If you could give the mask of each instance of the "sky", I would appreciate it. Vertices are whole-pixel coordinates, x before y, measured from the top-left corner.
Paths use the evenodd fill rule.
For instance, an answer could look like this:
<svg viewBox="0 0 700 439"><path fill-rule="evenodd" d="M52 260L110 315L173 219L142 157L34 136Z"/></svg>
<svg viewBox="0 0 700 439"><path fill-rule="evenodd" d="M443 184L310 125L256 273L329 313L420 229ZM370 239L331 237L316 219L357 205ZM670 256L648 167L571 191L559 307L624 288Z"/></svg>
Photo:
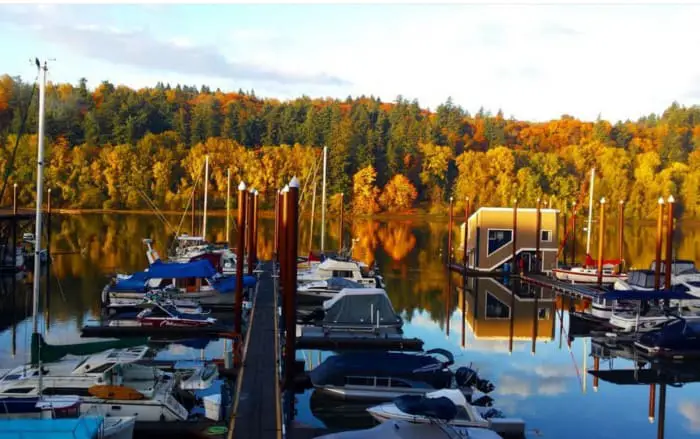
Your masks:
<svg viewBox="0 0 700 439"><path fill-rule="evenodd" d="M0 5L0 47L0 72L33 80L37 71L29 59L50 59L49 80L75 83L84 76L92 88L104 80L137 88L155 85L159 81L172 84L206 85L226 91L254 89L257 96L291 99L303 95L318 97L376 96L389 103L401 95L433 110L448 98L472 113L482 107L493 112L502 109L506 117L536 121L550 120L567 114L587 120L602 118L617 121L663 112L674 100L684 105L700 104L700 25L700 5L504 5L328 4L96 5L8 5Z"/></svg>

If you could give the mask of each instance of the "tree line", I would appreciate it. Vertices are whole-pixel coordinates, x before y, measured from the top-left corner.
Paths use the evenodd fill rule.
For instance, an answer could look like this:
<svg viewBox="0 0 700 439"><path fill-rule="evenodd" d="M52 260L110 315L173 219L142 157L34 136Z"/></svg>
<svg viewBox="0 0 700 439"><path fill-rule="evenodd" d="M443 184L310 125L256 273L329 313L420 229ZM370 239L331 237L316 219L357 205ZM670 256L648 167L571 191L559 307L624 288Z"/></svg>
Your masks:
<svg viewBox="0 0 700 439"><path fill-rule="evenodd" d="M258 98L253 91L232 92L158 83L155 87L136 90L104 81L92 90L83 78L78 84L48 84L46 93L47 181L58 206L70 208L143 209L155 204L161 209L180 210L191 204L192 194L201 192L203 156L209 154L212 167L210 195L215 207L225 203L227 169L236 183L242 179L268 196L296 174L302 180L304 202L309 202L314 180L320 179L320 146L329 146L328 190L332 206L339 206L341 192L346 203L358 213L402 211L421 205L433 211L442 211L451 196L459 209L468 196L474 205L509 206L516 197L522 205L534 205L538 197L561 209L579 199L592 167L596 168L596 198L604 196L611 202L625 201L626 214L640 219L655 216L658 196L674 195L685 217L700 217L700 107L672 104L663 113L612 124L606 120L582 121L569 115L545 122L520 121L482 110L472 115L449 99L431 112L400 96L390 103L364 96L342 100L303 97L288 101ZM32 84L7 75L0 77L0 171L6 176L16 141L19 145L8 181L18 183L20 203L33 204L38 98ZM25 111L28 115L22 136L17 140ZM2 205L11 203L11 191L6 191Z"/></svg>

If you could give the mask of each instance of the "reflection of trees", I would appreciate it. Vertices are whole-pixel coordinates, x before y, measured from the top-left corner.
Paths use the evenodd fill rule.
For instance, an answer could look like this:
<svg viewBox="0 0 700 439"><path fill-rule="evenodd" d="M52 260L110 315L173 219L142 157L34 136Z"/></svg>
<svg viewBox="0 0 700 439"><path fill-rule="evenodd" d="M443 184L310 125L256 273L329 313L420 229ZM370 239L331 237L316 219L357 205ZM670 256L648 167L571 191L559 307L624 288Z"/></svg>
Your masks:
<svg viewBox="0 0 700 439"><path fill-rule="evenodd" d="M416 241L415 237L411 230L411 223L403 221L390 221L378 230L378 236L386 253L394 261L401 261L411 252L415 245Z"/></svg>
<svg viewBox="0 0 700 439"><path fill-rule="evenodd" d="M379 243L377 232L379 228L379 224L377 221L370 219L361 219L353 222L352 227L352 238L357 240L354 244L353 253L353 257L371 266L375 260L375 252Z"/></svg>

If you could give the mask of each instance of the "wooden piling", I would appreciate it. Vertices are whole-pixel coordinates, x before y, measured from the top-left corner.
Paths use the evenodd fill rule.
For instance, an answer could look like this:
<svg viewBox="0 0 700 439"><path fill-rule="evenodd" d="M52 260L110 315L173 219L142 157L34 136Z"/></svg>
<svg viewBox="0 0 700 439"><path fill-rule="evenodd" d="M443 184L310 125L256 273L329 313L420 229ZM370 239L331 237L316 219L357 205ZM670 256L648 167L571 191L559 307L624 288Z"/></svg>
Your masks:
<svg viewBox="0 0 700 439"><path fill-rule="evenodd" d="M468 254L467 250L468 250L467 244L468 238L468 224L470 213L470 202L469 197L466 197L465 210L465 217L464 221L465 221L464 231L463 246L463 261L465 268L465 273L468 266Z"/></svg>
<svg viewBox="0 0 700 439"><path fill-rule="evenodd" d="M280 206L280 192L276 190L275 193L275 207L274 242L274 252L273 252L275 260L279 261L279 232L281 211Z"/></svg>
<svg viewBox="0 0 700 439"><path fill-rule="evenodd" d="M667 384L664 383L660 384L658 415L658 421L657 439L663 439L665 432L665 423L666 401L666 392Z"/></svg>
<svg viewBox="0 0 700 439"><path fill-rule="evenodd" d="M564 203L563 224L563 236L566 238L568 235L568 230L567 213L568 203L566 202ZM563 265L567 265L566 241L565 240L564 245L562 250L563 258Z"/></svg>
<svg viewBox="0 0 700 439"><path fill-rule="evenodd" d="M246 225L246 243L247 267L247 274L252 276L254 267L253 238L254 227L253 226L253 218L254 214L253 209L255 194L255 190L251 187L247 194Z"/></svg>
<svg viewBox="0 0 700 439"><path fill-rule="evenodd" d="M52 191L50 187L47 192L47 220L46 229L47 233L46 256L46 264L47 268L46 273L46 291L47 299L50 294L51 290L51 240L52 232L51 234L52 225L51 227L52 211L52 207L51 203L52 199ZM38 275L40 273L41 265L38 267L34 267L35 275ZM36 251L41 251L41 249L36 249ZM47 308L48 310L48 303Z"/></svg>
<svg viewBox="0 0 700 439"><path fill-rule="evenodd" d="M18 210L17 199L17 185L18 184L14 183L13 188L13 213L11 229L12 229L12 266L11 270L14 272L17 268L17 214ZM13 296L14 298L15 289L13 284ZM13 274L13 283L16 277Z"/></svg>
<svg viewBox="0 0 700 439"><path fill-rule="evenodd" d="M664 205L665 201L661 196L658 200L658 206L659 206L657 218L656 244L655 259L655 268L654 289L659 291L661 284L660 285L661 261L661 256L663 241L663 227Z"/></svg>
<svg viewBox="0 0 700 439"><path fill-rule="evenodd" d="M285 314L285 390L291 390L293 385L295 372L296 320L296 299L297 265L296 261L298 252L298 215L299 181L295 176L289 184L289 190L287 198L286 239L287 266L286 287L284 292Z"/></svg>
<svg viewBox="0 0 700 439"><path fill-rule="evenodd" d="M619 267L619 272L623 271L624 249L624 206L625 202L621 199L618 204L618 237L619 259L620 260Z"/></svg>
<svg viewBox="0 0 700 439"><path fill-rule="evenodd" d="M536 208L536 248L535 252L536 260L536 272L541 272L543 264L541 253L541 201L538 197Z"/></svg>
<svg viewBox="0 0 700 439"><path fill-rule="evenodd" d="M196 200L196 193L195 191L196 185L194 185L192 190L193 190L191 206L191 235L196 237L195 232L195 222Z"/></svg>
<svg viewBox="0 0 700 439"><path fill-rule="evenodd" d="M593 376L593 388L594 392L598 392L599 382L599 378L597 374ZM598 373L599 369L600 357L596 356L594 356L594 371Z"/></svg>
<svg viewBox="0 0 700 439"><path fill-rule="evenodd" d="M448 267L452 260L452 240L453 218L453 197L450 197L449 204L449 215L448 234L447 255L446 260L447 260L446 264Z"/></svg>
<svg viewBox="0 0 700 439"><path fill-rule="evenodd" d="M17 183L14 183L13 186L13 214L16 215L17 215L18 208L17 199Z"/></svg>
<svg viewBox="0 0 700 439"><path fill-rule="evenodd" d="M289 189L288 185L287 185L280 191L279 202L279 233L278 237L279 241L279 250L280 282L282 294L284 294L286 286L287 267L286 236L285 227L287 215L287 200ZM283 312L285 308L285 302L282 302Z"/></svg>
<svg viewBox="0 0 700 439"><path fill-rule="evenodd" d="M237 247L236 270L236 286L234 310L234 314L235 332L239 334L242 332L242 313L243 291L243 270L245 246L245 229L246 207L247 196L245 183L242 180L238 187L238 215L237 220L238 236Z"/></svg>
<svg viewBox="0 0 700 439"><path fill-rule="evenodd" d="M258 256L257 252L258 248L258 227L259 205L259 193L257 188L254 193L253 206L252 242L253 256L253 260L256 265L258 261Z"/></svg>
<svg viewBox="0 0 700 439"><path fill-rule="evenodd" d="M572 223L571 234L572 238L571 247L571 265L575 264L577 239L576 241L576 200L572 204Z"/></svg>
<svg viewBox="0 0 700 439"><path fill-rule="evenodd" d="M667 222L666 253L664 288L669 290L671 287L672 263L673 257L672 253L673 239L673 224L674 220L673 213L673 208L675 201L672 195L667 200L668 205L667 210L668 213Z"/></svg>
<svg viewBox="0 0 700 439"><path fill-rule="evenodd" d="M597 273L597 280L598 286L602 286L603 276L603 246L605 223L605 205L606 201L604 197L600 201L600 218L599 229L598 250Z"/></svg>
<svg viewBox="0 0 700 439"><path fill-rule="evenodd" d="M512 267L511 271L513 274L517 274L519 270L517 258L517 236L518 232L517 225L518 201L516 198L514 201L513 213L512 250Z"/></svg>
<svg viewBox="0 0 700 439"><path fill-rule="evenodd" d="M653 423L655 418L656 389L656 385L657 384L653 383L649 385L649 399L648 418L650 423Z"/></svg>
<svg viewBox="0 0 700 439"><path fill-rule="evenodd" d="M339 254L341 254L343 249L343 233L344 211L344 195L345 194L341 193L340 210L339 234Z"/></svg>

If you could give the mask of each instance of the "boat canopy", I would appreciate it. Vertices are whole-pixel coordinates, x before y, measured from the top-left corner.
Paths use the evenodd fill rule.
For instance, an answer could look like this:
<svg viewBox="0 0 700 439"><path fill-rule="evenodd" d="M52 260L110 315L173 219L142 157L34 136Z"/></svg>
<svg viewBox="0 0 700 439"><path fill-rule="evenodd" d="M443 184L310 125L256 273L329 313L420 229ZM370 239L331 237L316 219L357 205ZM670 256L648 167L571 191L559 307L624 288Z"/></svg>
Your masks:
<svg viewBox="0 0 700 439"><path fill-rule="evenodd" d="M669 290L648 291L640 290L610 290L598 296L600 299L611 300L621 300L638 301L659 300L669 299L682 300L698 300L698 297L691 295L686 292L687 288L684 287L676 288L675 287Z"/></svg>
<svg viewBox="0 0 700 439"><path fill-rule="evenodd" d="M343 261L327 258L317 266L319 270L330 271L336 270L349 271L356 271L360 268L357 263L349 261Z"/></svg>
<svg viewBox="0 0 700 439"><path fill-rule="evenodd" d="M209 278L215 276L217 272L209 260L205 259L199 259L185 263L168 263L157 261L150 265L146 273L148 279L170 279L193 278Z"/></svg>
<svg viewBox="0 0 700 439"><path fill-rule="evenodd" d="M345 278L339 277L331 277L331 278L324 280L312 282L306 285L299 287L298 290L303 291L312 289L325 288L331 290L339 291L346 288L351 289L356 289L365 288L362 284Z"/></svg>
<svg viewBox="0 0 700 439"><path fill-rule="evenodd" d="M402 322L401 318L395 312L385 290L376 288L343 288L336 296L324 302L323 307L325 314L323 324L376 324L378 319L380 324L390 324L394 325Z"/></svg>
<svg viewBox="0 0 700 439"><path fill-rule="evenodd" d="M52 439L94 439L98 437L101 430L104 418L99 416L86 416L74 419L69 418L61 419L15 419L3 420L2 425L2 437L10 439L44 439L48 437Z"/></svg>
<svg viewBox="0 0 700 439"><path fill-rule="evenodd" d="M454 419L457 413L457 407L450 398L444 396L429 398L422 395L402 395L394 400L396 407L403 412L411 415L424 416L430 418L439 419L448 421Z"/></svg>

